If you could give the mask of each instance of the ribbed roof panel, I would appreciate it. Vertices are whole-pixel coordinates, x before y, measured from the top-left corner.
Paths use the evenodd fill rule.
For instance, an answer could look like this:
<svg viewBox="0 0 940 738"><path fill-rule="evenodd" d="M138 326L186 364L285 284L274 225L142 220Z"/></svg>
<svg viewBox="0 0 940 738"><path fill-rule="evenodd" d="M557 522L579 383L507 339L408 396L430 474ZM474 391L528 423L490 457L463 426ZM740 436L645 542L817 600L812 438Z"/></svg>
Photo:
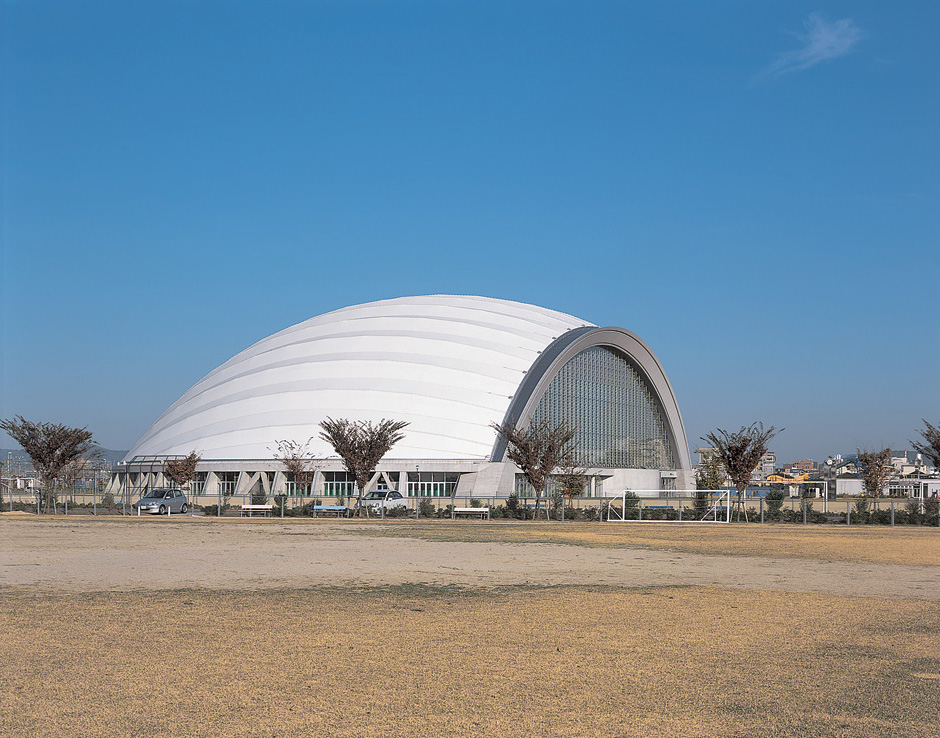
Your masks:
<svg viewBox="0 0 940 738"><path fill-rule="evenodd" d="M436 295L390 299L348 307L304 321L258 342L209 373L161 415L127 456L186 454L195 449L203 458L251 459L270 458L278 440L312 441L310 448L315 457L334 456L332 449L319 438L319 422L328 417L376 421L385 418L408 421L404 440L394 447L388 458L427 459L486 458L493 446L492 422L501 422L511 399L533 362L552 340L572 329L591 324L566 314L523 303L473 296Z"/></svg>

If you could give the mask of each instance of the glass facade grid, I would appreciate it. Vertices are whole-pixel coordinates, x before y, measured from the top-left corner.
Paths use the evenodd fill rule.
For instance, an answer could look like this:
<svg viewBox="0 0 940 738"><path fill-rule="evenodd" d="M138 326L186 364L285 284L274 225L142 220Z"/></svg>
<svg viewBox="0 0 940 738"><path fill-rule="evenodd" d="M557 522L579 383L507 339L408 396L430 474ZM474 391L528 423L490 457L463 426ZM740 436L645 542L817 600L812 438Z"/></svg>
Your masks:
<svg viewBox="0 0 940 738"><path fill-rule="evenodd" d="M218 488L220 493L227 496L234 494L238 480L239 474L238 472L217 472Z"/></svg>
<svg viewBox="0 0 940 738"><path fill-rule="evenodd" d="M441 472L408 472L407 497L451 497L455 493L459 478L459 473Z"/></svg>
<svg viewBox="0 0 940 738"><path fill-rule="evenodd" d="M327 497L348 497L355 495L355 481L352 475L344 471L338 472L323 472L323 495Z"/></svg>
<svg viewBox="0 0 940 738"><path fill-rule="evenodd" d="M296 482L290 481L285 481L285 493L289 496L311 496L311 489L312 485L307 485L302 488L298 486Z"/></svg>
<svg viewBox="0 0 940 738"><path fill-rule="evenodd" d="M675 455L669 440L665 419L654 393L636 367L621 354L609 348L594 346L576 355L559 372L549 385L533 416L532 423L546 422L553 426L566 422L577 427L573 444L576 451L576 463L581 467L675 470Z"/></svg>

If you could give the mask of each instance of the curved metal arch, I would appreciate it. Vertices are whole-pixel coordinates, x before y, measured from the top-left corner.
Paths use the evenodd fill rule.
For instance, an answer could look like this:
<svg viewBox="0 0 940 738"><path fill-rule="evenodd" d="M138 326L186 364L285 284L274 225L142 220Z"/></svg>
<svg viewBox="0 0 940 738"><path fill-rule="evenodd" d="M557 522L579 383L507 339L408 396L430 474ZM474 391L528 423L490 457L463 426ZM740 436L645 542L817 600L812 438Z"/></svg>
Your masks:
<svg viewBox="0 0 940 738"><path fill-rule="evenodd" d="M691 459L684 425L673 390L662 366L647 344L630 331L616 327L584 327L568 331L550 344L533 364L509 405L502 423L512 422L516 427L525 427L531 420L539 403L551 382L569 361L584 350L594 347L605 347L613 349L625 357L651 388L666 422L666 429L675 454L678 469L691 472ZM495 462L503 462L507 443L498 435L490 458Z"/></svg>

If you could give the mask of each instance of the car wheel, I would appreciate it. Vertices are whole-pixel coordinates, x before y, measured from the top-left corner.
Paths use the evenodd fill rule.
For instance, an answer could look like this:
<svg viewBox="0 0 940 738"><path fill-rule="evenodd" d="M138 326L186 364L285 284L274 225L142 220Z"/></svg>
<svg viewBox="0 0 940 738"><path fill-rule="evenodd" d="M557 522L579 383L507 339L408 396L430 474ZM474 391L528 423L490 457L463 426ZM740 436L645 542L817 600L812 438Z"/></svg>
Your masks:
<svg viewBox="0 0 940 738"><path fill-rule="evenodd" d="M159 508L159 514L161 515L165 515L166 513L166 506L161 504Z"/></svg>
<svg viewBox="0 0 940 738"><path fill-rule="evenodd" d="M187 504L184 503L181 507L180 512L183 514L187 513L188 509L188 508Z"/></svg>

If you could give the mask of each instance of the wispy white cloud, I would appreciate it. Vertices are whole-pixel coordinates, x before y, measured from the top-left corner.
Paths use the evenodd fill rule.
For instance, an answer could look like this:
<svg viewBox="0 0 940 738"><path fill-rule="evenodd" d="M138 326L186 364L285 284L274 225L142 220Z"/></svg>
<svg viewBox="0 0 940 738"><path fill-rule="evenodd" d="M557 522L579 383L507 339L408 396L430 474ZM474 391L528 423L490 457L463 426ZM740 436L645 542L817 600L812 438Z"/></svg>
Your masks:
<svg viewBox="0 0 940 738"><path fill-rule="evenodd" d="M844 56L852 52L865 35L864 31L856 25L852 19L844 19L830 22L821 13L814 13L809 16L804 25L806 30L805 34L795 34L801 43L801 47L778 54L772 63L757 76L761 77L774 77L805 70L822 62Z"/></svg>

